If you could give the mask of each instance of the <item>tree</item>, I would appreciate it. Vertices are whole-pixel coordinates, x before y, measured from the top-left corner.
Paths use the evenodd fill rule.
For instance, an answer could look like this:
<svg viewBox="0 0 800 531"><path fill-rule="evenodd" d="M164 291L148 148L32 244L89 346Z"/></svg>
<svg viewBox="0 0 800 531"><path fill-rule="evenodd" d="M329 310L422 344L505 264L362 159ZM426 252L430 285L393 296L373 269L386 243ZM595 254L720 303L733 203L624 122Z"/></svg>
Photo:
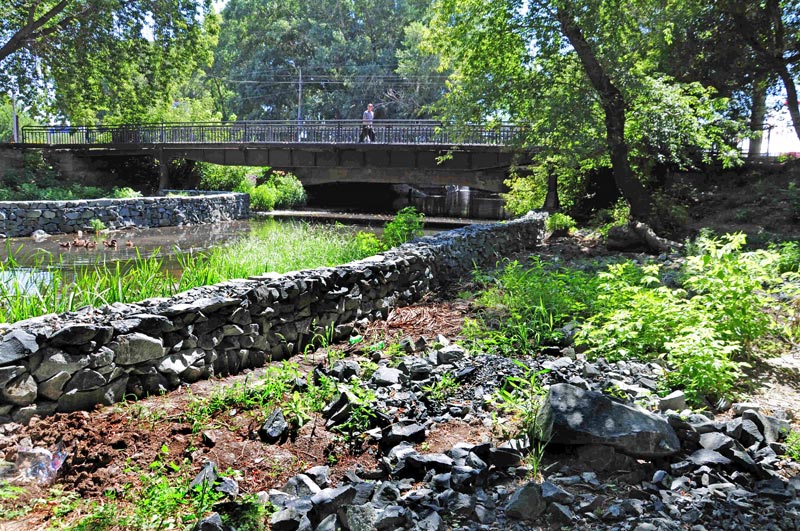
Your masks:
<svg viewBox="0 0 800 531"><path fill-rule="evenodd" d="M507 119L530 126L526 144L544 148L538 159L547 161L549 171L572 176L570 186L580 190L579 178L590 169L611 166L616 184L630 206L633 217L652 220L652 199L645 187L654 156L676 165L687 164L693 151L701 152L723 137L715 127L722 119L717 101L699 85L683 85L654 68L652 57L653 35L664 29L656 26L664 7L657 1L625 0L619 2L548 0L527 1L507 0L488 3L477 0L440 0L433 23L435 44L447 55L445 64L456 71L451 78L452 90L443 101L442 114L461 120ZM652 142L651 122L667 128L678 127L677 136L681 142ZM693 113L697 116L694 124L685 122Z"/></svg>
<svg viewBox="0 0 800 531"><path fill-rule="evenodd" d="M18 0L0 5L0 90L18 95L26 105L41 113L54 113L76 122L94 122L106 116L133 121L154 102L168 100L174 90L199 64L210 63L215 23L209 0L148 0L133 2L122 0Z"/></svg>
<svg viewBox="0 0 800 531"><path fill-rule="evenodd" d="M430 0L400 0L393 2L370 0L319 0L312 2L297 0L230 0L223 11L223 21L212 74L224 89L220 104L229 114L248 119L292 119L298 116L298 105L302 104L301 117L307 119L359 118L368 101L374 103L377 117L405 118L417 116L423 106L442 92L444 80L429 71L423 61L428 59L414 50L418 40L413 32L406 34L403 29L413 21L424 19ZM226 89L232 97L223 97Z"/></svg>

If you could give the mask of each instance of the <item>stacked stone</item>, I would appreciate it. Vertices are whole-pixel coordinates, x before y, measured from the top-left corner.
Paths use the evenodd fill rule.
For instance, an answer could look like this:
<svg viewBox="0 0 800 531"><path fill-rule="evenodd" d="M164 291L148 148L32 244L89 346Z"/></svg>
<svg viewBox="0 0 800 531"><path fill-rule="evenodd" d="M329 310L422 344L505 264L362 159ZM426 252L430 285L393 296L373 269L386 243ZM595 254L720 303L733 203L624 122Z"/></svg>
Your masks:
<svg viewBox="0 0 800 531"><path fill-rule="evenodd" d="M119 401L129 394L138 396L161 392L208 376L235 374L244 369L260 366L271 360L282 360L303 349L315 335L333 328L336 339L348 336L356 322L385 317L392 308L417 301L427 292L472 271L475 264L493 264L499 257L539 243L543 233L544 217L532 215L514 222L466 227L411 242L381 255L337 267L295 272L284 275L272 274L197 288L171 298L146 300L135 304L119 304L30 319L6 327L0 338L0 415L25 424L32 416L85 409Z"/></svg>
<svg viewBox="0 0 800 531"><path fill-rule="evenodd" d="M133 226L145 228L201 224L249 218L249 194L231 193L205 195L64 201L0 202L0 232L7 237L28 237L36 231L43 231L49 234L62 233L73 233L79 230L89 230L91 219L97 219L110 229L116 229Z"/></svg>

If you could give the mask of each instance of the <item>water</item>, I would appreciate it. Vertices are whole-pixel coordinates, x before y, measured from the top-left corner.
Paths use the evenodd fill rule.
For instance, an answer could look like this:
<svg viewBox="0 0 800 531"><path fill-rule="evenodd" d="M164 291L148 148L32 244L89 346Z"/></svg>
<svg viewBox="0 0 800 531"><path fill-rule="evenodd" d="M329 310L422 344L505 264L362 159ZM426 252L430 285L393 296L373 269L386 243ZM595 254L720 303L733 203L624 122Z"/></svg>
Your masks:
<svg viewBox="0 0 800 531"><path fill-rule="evenodd" d="M163 258L170 268L177 265L176 254L184 252L199 252L215 247L227 245L248 235L252 230L251 221L241 220L204 225L123 230L96 235L83 234L83 239L98 243L94 249L82 247L62 247L63 244L78 238L76 234L53 235L38 242L32 238L18 238L9 240L5 246L0 247L0 260L7 261L10 252L19 266L32 267L43 257L45 264L51 264L69 270L82 266L134 259L138 256L148 257L156 253ZM102 242L117 239L117 247L106 247Z"/></svg>

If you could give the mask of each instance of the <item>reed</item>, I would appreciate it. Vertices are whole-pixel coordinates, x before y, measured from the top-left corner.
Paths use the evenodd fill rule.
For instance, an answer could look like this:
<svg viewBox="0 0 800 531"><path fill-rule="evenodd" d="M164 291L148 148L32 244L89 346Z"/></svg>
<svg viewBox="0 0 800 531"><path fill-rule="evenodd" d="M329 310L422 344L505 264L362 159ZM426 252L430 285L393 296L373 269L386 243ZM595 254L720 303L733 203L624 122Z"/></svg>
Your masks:
<svg viewBox="0 0 800 531"><path fill-rule="evenodd" d="M182 272L174 274L167 270L164 259L157 253L123 262L99 262L74 269L74 278L68 278L64 273L60 259L48 254L39 255L32 266L22 267L9 249L7 261L0 263L0 322L12 322L49 313L61 313L87 306L97 307L108 304L137 302L148 298L169 296L195 287L272 272L284 273L289 271L342 264L366 256L356 242L355 231L339 226L317 225L301 222L283 222L271 221L260 225L247 236L227 246L200 253L184 253L177 256Z"/></svg>

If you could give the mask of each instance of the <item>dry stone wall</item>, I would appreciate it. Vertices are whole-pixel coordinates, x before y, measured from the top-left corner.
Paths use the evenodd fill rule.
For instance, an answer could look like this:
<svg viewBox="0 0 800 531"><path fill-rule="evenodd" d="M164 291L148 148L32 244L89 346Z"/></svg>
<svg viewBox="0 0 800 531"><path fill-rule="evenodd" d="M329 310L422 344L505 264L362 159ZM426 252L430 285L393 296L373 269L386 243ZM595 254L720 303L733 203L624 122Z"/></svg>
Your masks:
<svg viewBox="0 0 800 531"><path fill-rule="evenodd" d="M125 199L110 199L55 201L0 202L0 232L7 237L26 237L40 230L50 234L75 232L89 229L91 220L98 219L108 228L117 229L132 226L144 228L201 224L248 218L250 214L249 194L223 192L223 193L206 192L187 196L146 197Z"/></svg>
<svg viewBox="0 0 800 531"><path fill-rule="evenodd" d="M0 330L0 417L25 423L33 416L93 408L96 404L110 404L128 397L161 392L198 379L232 374L291 356L310 342L315 333L333 328L336 338L348 337L356 322L387 316L390 309L419 300L425 293L472 271L474 264L491 265L507 254L531 248L542 240L545 215L530 214L523 218L505 223L470 226L422 238L377 256L336 267L261 276L193 289L170 298L149 299L135 304L118 304L20 321Z"/></svg>

